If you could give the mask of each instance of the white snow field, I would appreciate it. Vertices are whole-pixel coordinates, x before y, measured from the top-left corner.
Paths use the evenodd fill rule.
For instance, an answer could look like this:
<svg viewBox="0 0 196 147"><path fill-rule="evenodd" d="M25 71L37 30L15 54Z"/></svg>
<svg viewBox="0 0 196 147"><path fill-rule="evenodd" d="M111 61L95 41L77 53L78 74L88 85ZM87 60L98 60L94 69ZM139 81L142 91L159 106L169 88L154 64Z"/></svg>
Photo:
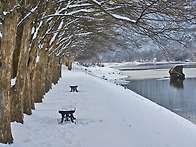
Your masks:
<svg viewBox="0 0 196 147"><path fill-rule="evenodd" d="M0 144L0 147L196 147L196 125L164 108L131 91L113 83L91 75L86 73L85 72L84 68L75 65L73 71L68 71L66 67L63 67L62 73L62 77L57 85L53 85L51 90L43 97L43 103L37 103L36 108L30 116L24 115L24 124L12 123L12 129L14 140L14 144L8 145ZM60 123L61 116L57 111L61 109L76 109L74 115L76 118L75 123L65 122L61 125ZM79 92L70 92L70 85L78 85ZM108 72L108 68L102 68L102 72Z"/></svg>

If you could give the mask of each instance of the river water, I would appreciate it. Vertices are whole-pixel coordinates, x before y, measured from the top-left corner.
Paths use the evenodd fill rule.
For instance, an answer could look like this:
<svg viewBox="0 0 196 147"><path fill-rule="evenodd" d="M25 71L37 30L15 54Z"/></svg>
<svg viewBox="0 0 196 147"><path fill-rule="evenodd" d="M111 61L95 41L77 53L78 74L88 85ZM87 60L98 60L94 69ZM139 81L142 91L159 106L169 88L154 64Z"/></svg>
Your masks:
<svg viewBox="0 0 196 147"><path fill-rule="evenodd" d="M121 73L128 76L127 81L128 79L128 83L123 85L135 92L162 106L183 117L191 121L196 124L196 63L178 63L179 65L183 65L184 67L184 72L186 79L183 81L171 81L169 77L169 73L168 72L170 68L175 66L176 64L177 63L170 64L172 63L163 63L159 64L153 63L152 64L132 65L128 65L119 67Z"/></svg>

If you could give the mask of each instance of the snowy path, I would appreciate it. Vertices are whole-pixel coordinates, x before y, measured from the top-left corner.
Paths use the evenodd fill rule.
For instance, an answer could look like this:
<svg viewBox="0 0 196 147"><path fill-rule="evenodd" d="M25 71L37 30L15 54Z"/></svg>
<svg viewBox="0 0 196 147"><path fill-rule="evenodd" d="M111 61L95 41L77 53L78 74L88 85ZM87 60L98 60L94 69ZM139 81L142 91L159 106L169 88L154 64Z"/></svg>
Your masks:
<svg viewBox="0 0 196 147"><path fill-rule="evenodd" d="M45 102L36 105L36 109L31 116L25 115L24 123L23 125L14 123L12 125L15 142L9 147L196 147L196 125L182 118L138 95L127 89L89 75L86 75L84 71L76 68L70 72L63 66L63 77L45 96L43 100ZM59 124L61 116L58 112L59 109L67 109L70 108L76 108L75 116L77 119L75 125L69 122L65 122L61 125ZM79 92L70 92L69 85L78 85ZM0 147L3 146L10 146L1 144Z"/></svg>

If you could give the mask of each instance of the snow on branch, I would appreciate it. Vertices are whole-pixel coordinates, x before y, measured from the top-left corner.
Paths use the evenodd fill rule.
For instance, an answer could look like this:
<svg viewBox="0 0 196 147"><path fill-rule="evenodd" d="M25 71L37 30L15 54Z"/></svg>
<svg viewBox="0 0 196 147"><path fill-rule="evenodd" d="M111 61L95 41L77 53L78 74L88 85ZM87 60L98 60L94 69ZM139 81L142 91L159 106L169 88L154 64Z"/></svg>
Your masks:
<svg viewBox="0 0 196 147"><path fill-rule="evenodd" d="M68 13L68 15L72 15L82 12L90 13L96 11L93 9L81 9L79 10L73 11Z"/></svg>
<svg viewBox="0 0 196 147"><path fill-rule="evenodd" d="M106 14L114 19L119 20L125 21L130 23L135 24L136 22L136 21L124 16L121 16L117 14L113 14L108 11L104 8L102 6L102 2L98 2L97 0L90 0L91 3L95 5L102 11Z"/></svg>
<svg viewBox="0 0 196 147"><path fill-rule="evenodd" d="M61 56L60 55L64 50L66 50L66 49L72 42L72 40L68 40L70 41L62 48L56 53L57 56Z"/></svg>
<svg viewBox="0 0 196 147"><path fill-rule="evenodd" d="M97 0L93 0L94 4L95 2L96 4L101 6L102 2L98 2Z"/></svg>
<svg viewBox="0 0 196 147"><path fill-rule="evenodd" d="M91 6L93 4L86 3L84 4L78 4L68 5L68 8L74 8L87 6Z"/></svg>
<svg viewBox="0 0 196 147"><path fill-rule="evenodd" d="M60 31L56 31L53 36L51 40L50 41L49 45L51 45L55 40L59 32ZM64 22L63 23L63 19L59 25L57 30L61 30L62 27Z"/></svg>
<svg viewBox="0 0 196 147"><path fill-rule="evenodd" d="M10 11L3 11L3 15L5 16L10 13L14 11L16 9L20 8L20 5L19 4L15 5Z"/></svg>
<svg viewBox="0 0 196 147"><path fill-rule="evenodd" d="M69 9L70 8L77 8L89 6L93 5L88 3L82 4L72 4L72 5L68 3L69 4L65 7L60 9L61 10L56 11L55 15L61 14L63 14L61 13L65 14L67 13L63 13L65 11ZM83 9L84 13L85 11L88 12L86 8L86 10ZM77 12L75 11L75 13L79 13ZM81 8L80 10L82 10Z"/></svg>
<svg viewBox="0 0 196 147"><path fill-rule="evenodd" d="M36 7L31 9L28 14L25 14L27 15L23 17L17 25L19 26L21 23L33 13L34 13L34 12L38 7L37 5Z"/></svg>
<svg viewBox="0 0 196 147"><path fill-rule="evenodd" d="M33 35L33 39L32 37L33 41L37 36L39 30L43 23L43 21L41 21L39 25L36 29Z"/></svg>
<svg viewBox="0 0 196 147"><path fill-rule="evenodd" d="M115 14L110 14L115 18L121 20L128 21L134 23L136 23L136 21L131 19L127 17L122 16Z"/></svg>
<svg viewBox="0 0 196 147"><path fill-rule="evenodd" d="M74 35L76 36L84 36L89 35L94 33L92 32L88 32L84 33L80 33Z"/></svg>
<svg viewBox="0 0 196 147"><path fill-rule="evenodd" d="M72 40L72 38L75 36L73 35L70 36L66 38L62 38L64 39L60 42L60 45L57 45L59 46L52 51L50 49L51 53L49 55L49 56L55 53L56 53L58 57L60 53L64 50L71 44Z"/></svg>

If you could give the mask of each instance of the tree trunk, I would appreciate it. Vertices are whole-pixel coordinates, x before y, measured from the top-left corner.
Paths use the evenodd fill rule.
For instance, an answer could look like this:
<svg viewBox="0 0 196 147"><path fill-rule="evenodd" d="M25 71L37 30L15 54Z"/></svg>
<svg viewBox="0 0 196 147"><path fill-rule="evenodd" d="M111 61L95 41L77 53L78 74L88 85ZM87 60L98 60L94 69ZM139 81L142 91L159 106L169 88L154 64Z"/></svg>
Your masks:
<svg viewBox="0 0 196 147"><path fill-rule="evenodd" d="M38 103L42 102L42 93L41 95L42 91L41 86L42 88L41 78L44 78L40 75L42 75L42 72L43 68L41 64L41 62L40 60L37 64L34 73L35 71L34 75L35 73L33 82L34 84L34 94L35 98L34 99L36 103Z"/></svg>
<svg viewBox="0 0 196 147"><path fill-rule="evenodd" d="M48 81L47 79L48 83L48 85L50 88L53 82L53 78L55 70L54 68L55 60L55 55L53 54L49 57L48 68Z"/></svg>
<svg viewBox="0 0 196 147"><path fill-rule="evenodd" d="M27 74L24 86L24 90L23 105L23 113L28 114L26 115L31 115L32 114L31 107L32 106L30 94L31 94L30 91L30 81L29 83L30 79L30 75L28 74L30 74L27 70Z"/></svg>
<svg viewBox="0 0 196 147"><path fill-rule="evenodd" d="M34 109L35 109L34 101L35 103L34 97L35 99L34 89L35 73L36 69L35 71L36 67L36 61L35 56L36 58L38 48L33 45L35 45L34 43L36 42L33 42L32 45L32 47L30 51L29 56L28 67L30 69L28 69L30 78L29 82L30 86L29 84L30 88L29 86L30 92L30 96L29 96L31 100L31 108Z"/></svg>
<svg viewBox="0 0 196 147"><path fill-rule="evenodd" d="M56 57L55 60L54 70L55 72L53 76L54 76L53 79L53 83L56 84L57 84L59 79L61 76L61 71L60 73L61 68L60 57Z"/></svg>
<svg viewBox="0 0 196 147"><path fill-rule="evenodd" d="M40 55L39 60L37 64L35 74L36 74L35 81L35 90L34 88L35 92L34 90L36 96L35 97L35 102L42 102L43 95L44 95L46 90L45 89L46 76L46 71L48 59L47 51L44 50L46 49L42 49L41 51L40 49Z"/></svg>
<svg viewBox="0 0 196 147"><path fill-rule="evenodd" d="M10 106L11 122L17 121L15 122L24 122L22 121L23 115L21 109L21 105L18 105L22 103L21 102L17 95L18 93L17 94L16 90L17 92L16 87L15 85L11 87L10 96ZM20 50L22 37L23 31L23 25L21 25L17 27L17 28L16 45L13 53L13 57L12 70L12 78L15 78L17 75L18 61L19 63Z"/></svg>
<svg viewBox="0 0 196 147"><path fill-rule="evenodd" d="M36 102L40 102L41 101L40 99L42 98L38 98L37 87L37 83L38 83L40 82L36 80L41 80L36 77L40 75L37 72L37 71L39 67L39 66L36 60L38 54L40 49L38 47L38 42L42 36L42 34L44 31L46 27L43 25L42 25L36 38L32 40L31 51L30 49L29 57L28 66L30 74L30 89L31 93L30 91L31 103L32 109L36 108L35 107L34 103ZM34 27L36 27L35 25ZM35 21L36 23L36 20Z"/></svg>
<svg viewBox="0 0 196 147"><path fill-rule="evenodd" d="M68 66L68 70L71 70L72 68L72 64L76 57L76 53L75 52L71 52L70 50L69 55L70 56L66 56L64 57L66 66Z"/></svg>
<svg viewBox="0 0 196 147"><path fill-rule="evenodd" d="M72 64L75 59L75 56L71 58L68 62L68 70L71 70L72 68Z"/></svg>
<svg viewBox="0 0 196 147"><path fill-rule="evenodd" d="M29 51L30 41L31 37L32 17L29 17L25 22L23 30L23 36L21 46L21 52L23 52L22 56L19 58L22 58L24 67L23 65L24 71L23 69L24 79L24 89L23 94L24 92L23 101L23 113L25 113L29 115L32 113L31 110L31 106L30 89L30 72L28 67L29 55Z"/></svg>
<svg viewBox="0 0 196 147"><path fill-rule="evenodd" d="M18 64L16 80L16 84L15 89L16 87L16 93L13 99L13 100L17 102L13 102L15 107L13 111L14 113L15 111L14 115L12 115L14 121L18 122L23 123L23 112L27 114L31 114L31 109L29 105L30 98L29 97L29 86L27 80L27 74L29 74L27 64L28 64L29 56L29 48L31 33L31 21L32 21L29 17L25 22L22 29L23 29L22 40L21 38L20 54Z"/></svg>
<svg viewBox="0 0 196 147"><path fill-rule="evenodd" d="M15 85L11 87L10 96L10 101L11 99L10 104L11 104L10 108L11 118L11 122L15 122L13 121L20 122L24 122L22 121L23 115L21 110L20 112L21 106L18 104L22 102L18 99L17 93L18 94L16 91L16 87ZM16 46L13 53L13 57L12 72L12 78L15 78L17 75L18 61L19 63L20 50L22 37L23 31L23 25L21 25L17 27L16 45Z"/></svg>
<svg viewBox="0 0 196 147"><path fill-rule="evenodd" d="M0 76L1 74L0 83L0 142L3 143L12 143L13 139L11 133L11 129L10 124L11 120L10 113L10 87L11 75L12 69L11 71L12 66L13 56L13 52L16 45L16 35L18 18L18 14L15 9L13 11L6 15L3 24L3 33L1 41L0 61L1 62L0 69ZM11 2L6 2L5 7L9 7L13 8L14 3L13 1Z"/></svg>

